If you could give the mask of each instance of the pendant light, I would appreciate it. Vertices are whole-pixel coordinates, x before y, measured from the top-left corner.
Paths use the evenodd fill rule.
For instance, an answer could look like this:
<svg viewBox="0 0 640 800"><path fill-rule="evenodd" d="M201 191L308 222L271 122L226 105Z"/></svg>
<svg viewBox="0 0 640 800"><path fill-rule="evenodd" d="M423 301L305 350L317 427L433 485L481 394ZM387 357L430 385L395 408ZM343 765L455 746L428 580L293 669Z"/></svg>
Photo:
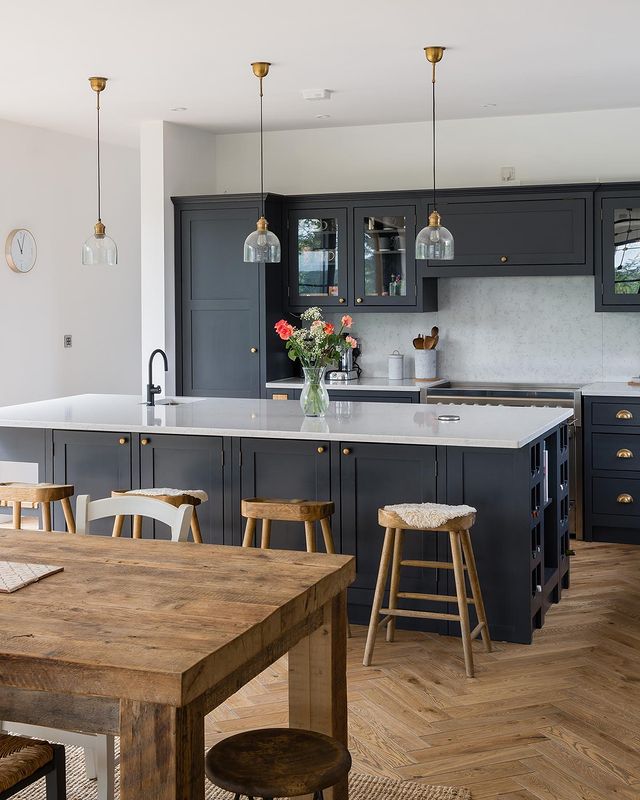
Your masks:
<svg viewBox="0 0 640 800"><path fill-rule="evenodd" d="M436 64L442 59L445 47L433 46L424 48L427 60L432 64L432 158L433 180L433 207L428 219L428 225L419 232L416 239L415 255L416 259L452 260L454 256L454 241L451 232L441 225L441 218L436 209L436 97L435 86Z"/></svg>
<svg viewBox="0 0 640 800"><path fill-rule="evenodd" d="M113 239L106 235L104 225L101 219L101 172L100 149L100 93L106 88L107 78L101 77L91 77L89 80L91 88L96 94L97 128L97 203L98 219L94 227L94 234L85 241L82 250L82 264L89 266L112 266L117 264L117 246Z"/></svg>
<svg viewBox="0 0 640 800"><path fill-rule="evenodd" d="M263 80L269 72L270 62L255 62L251 64L254 75L259 79L260 111L260 217L257 222L256 230L247 237L244 244L244 262L249 263L278 263L281 259L281 246L278 237L268 230L268 224L264 214L264 169L263 146Z"/></svg>

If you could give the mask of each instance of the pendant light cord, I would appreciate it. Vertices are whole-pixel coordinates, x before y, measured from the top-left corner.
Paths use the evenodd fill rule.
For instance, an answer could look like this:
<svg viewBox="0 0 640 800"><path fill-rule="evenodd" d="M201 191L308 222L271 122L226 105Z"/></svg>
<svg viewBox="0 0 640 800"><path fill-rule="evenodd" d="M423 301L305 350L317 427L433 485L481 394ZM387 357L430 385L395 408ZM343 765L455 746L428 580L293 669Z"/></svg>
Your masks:
<svg viewBox="0 0 640 800"><path fill-rule="evenodd" d="M436 106L435 71L436 67L434 62L432 68L432 161L433 183L433 211L436 211Z"/></svg>
<svg viewBox="0 0 640 800"><path fill-rule="evenodd" d="M264 217L264 169L263 146L263 79L260 77L260 181L261 203L261 217Z"/></svg>
<svg viewBox="0 0 640 800"><path fill-rule="evenodd" d="M100 148L100 92L96 92L97 102L96 108L97 112L97 195L98 217L98 221L101 222L101 171Z"/></svg>

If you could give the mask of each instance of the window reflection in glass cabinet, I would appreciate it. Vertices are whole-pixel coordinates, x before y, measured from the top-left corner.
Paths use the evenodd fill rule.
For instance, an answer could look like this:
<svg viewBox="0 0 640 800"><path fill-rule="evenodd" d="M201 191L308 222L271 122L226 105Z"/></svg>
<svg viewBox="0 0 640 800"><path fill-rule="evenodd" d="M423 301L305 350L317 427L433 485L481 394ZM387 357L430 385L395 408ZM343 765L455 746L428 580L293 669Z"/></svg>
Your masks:
<svg viewBox="0 0 640 800"><path fill-rule="evenodd" d="M401 216L364 217L364 291L367 296L407 296L406 268L406 218Z"/></svg>
<svg viewBox="0 0 640 800"><path fill-rule="evenodd" d="M325 217L323 218L303 218L298 220L297 244L298 272L298 292L300 296L335 297L339 292L338 226L336 218Z"/></svg>
<svg viewBox="0 0 640 800"><path fill-rule="evenodd" d="M640 294L640 208L615 208L614 213L614 240L615 244L614 263L614 294Z"/></svg>

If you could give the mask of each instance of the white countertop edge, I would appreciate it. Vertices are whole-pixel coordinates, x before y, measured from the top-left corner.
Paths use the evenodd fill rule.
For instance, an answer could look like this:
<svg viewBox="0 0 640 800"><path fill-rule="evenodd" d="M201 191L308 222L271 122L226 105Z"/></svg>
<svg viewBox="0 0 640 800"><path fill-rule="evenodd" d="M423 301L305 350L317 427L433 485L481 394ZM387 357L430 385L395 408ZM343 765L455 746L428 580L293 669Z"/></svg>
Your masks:
<svg viewBox="0 0 640 800"><path fill-rule="evenodd" d="M568 409L558 409L558 416L549 422L522 438L518 439L448 438L442 436L398 435L345 432L330 432L244 429L240 428L213 428L131 425L120 426L108 423L78 423L40 420L39 421L0 419L0 427L86 431L100 431L116 433L135 433L173 435L182 435L300 440L423 445L431 446L480 447L491 449L519 449L537 438L572 416L573 411Z"/></svg>
<svg viewBox="0 0 640 800"><path fill-rule="evenodd" d="M328 390L339 390L367 392L411 392L418 393L421 389L440 386L449 380L445 378L432 381L415 381L411 379L405 379L394 381L384 378L366 378L367 383L361 383L359 379L352 381L326 381L325 384ZM288 378L269 381L264 385L268 389L301 389L304 383L303 378Z"/></svg>
<svg viewBox="0 0 640 800"><path fill-rule="evenodd" d="M583 386L581 390L583 396L588 397L627 397L640 399L640 386L634 386L630 385L626 382L596 382Z"/></svg>

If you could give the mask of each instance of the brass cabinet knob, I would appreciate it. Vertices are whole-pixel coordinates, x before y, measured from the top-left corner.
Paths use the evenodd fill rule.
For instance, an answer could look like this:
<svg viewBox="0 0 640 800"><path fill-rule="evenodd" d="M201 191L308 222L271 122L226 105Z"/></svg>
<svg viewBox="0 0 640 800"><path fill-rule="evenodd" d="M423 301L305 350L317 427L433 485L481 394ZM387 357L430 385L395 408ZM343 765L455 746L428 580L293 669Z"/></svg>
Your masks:
<svg viewBox="0 0 640 800"><path fill-rule="evenodd" d="M615 456L620 459L630 459L634 457L634 455L632 451L623 447L622 449L618 450Z"/></svg>
<svg viewBox="0 0 640 800"><path fill-rule="evenodd" d="M359 297L357 298L356 299L356 303L359 304L363 303L363 298Z"/></svg>
<svg viewBox="0 0 640 800"><path fill-rule="evenodd" d="M343 448L342 453L346 456L350 455L352 451L351 450L350 448Z"/></svg>
<svg viewBox="0 0 640 800"><path fill-rule="evenodd" d="M620 409L616 414L616 419L624 420L628 420L633 419L633 415L631 411L624 409Z"/></svg>
<svg viewBox="0 0 640 800"><path fill-rule="evenodd" d="M623 493L619 495L618 494L617 501L619 504L630 504L634 502L633 498L630 494L626 493Z"/></svg>
<svg viewBox="0 0 640 800"><path fill-rule="evenodd" d="M504 255L500 257L500 262L502 263L506 263L508 260L508 256Z"/></svg>
<svg viewBox="0 0 640 800"><path fill-rule="evenodd" d="M324 453L326 451L326 447L322 446L320 446L317 448L317 452L320 454Z"/></svg>
<svg viewBox="0 0 640 800"><path fill-rule="evenodd" d="M258 351L259 350L255 347L251 347L250 350L250 351L252 354L256 354Z"/></svg>
<svg viewBox="0 0 640 800"><path fill-rule="evenodd" d="M347 301L346 300L344 297L340 297L338 301L340 305L341 304L343 304Z"/></svg>
<svg viewBox="0 0 640 800"><path fill-rule="evenodd" d="M120 437L118 441L119 445L123 445L127 444L127 439L124 437Z"/></svg>
<svg viewBox="0 0 640 800"><path fill-rule="evenodd" d="M142 438L140 441L140 445L145 446L149 444L150 443L150 439L146 438Z"/></svg>

